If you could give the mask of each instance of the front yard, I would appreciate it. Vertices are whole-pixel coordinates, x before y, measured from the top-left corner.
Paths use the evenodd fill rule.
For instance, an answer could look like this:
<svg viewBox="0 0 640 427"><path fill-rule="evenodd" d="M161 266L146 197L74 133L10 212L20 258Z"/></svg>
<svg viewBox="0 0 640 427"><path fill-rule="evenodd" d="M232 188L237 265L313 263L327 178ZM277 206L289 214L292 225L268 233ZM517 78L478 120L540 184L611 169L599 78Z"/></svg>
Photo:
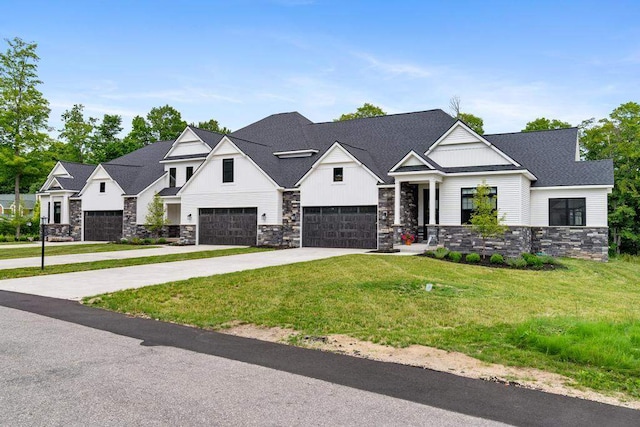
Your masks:
<svg viewBox="0 0 640 427"><path fill-rule="evenodd" d="M148 245L142 246L105 243L85 244L64 244L58 245L45 242L45 256L64 255L92 253L133 250L158 247ZM5 250L0 250L0 259L12 259L32 257L37 257L41 256L41 247L15 247Z"/></svg>
<svg viewBox="0 0 640 427"><path fill-rule="evenodd" d="M569 376L578 385L604 391L619 391L634 399L640 398L640 259L612 260L608 264L574 260L563 260L569 269L554 271L521 271L452 264L422 257L353 255L324 260L215 276L119 292L85 300L88 304L128 313L207 328L220 329L239 323L289 328L314 336L342 334L356 338L401 347L417 344L461 352L488 362L537 368ZM431 291L424 290L427 283L433 283Z"/></svg>

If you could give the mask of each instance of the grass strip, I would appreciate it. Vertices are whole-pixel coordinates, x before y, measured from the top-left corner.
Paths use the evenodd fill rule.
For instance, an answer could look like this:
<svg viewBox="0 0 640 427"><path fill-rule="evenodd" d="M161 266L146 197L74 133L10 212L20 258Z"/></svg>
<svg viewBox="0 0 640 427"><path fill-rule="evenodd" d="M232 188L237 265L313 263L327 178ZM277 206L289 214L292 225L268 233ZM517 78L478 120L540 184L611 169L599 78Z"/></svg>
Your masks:
<svg viewBox="0 0 640 427"><path fill-rule="evenodd" d="M40 267L32 267L0 270L0 280L16 278L57 274L122 267L189 260L200 259L265 251L271 249L263 248L232 248L226 249L184 253L124 259L119 259L57 265L45 266L45 270L41 270Z"/></svg>
<svg viewBox="0 0 640 427"><path fill-rule="evenodd" d="M121 251L142 249L155 248L160 246L148 245L130 245L106 243L70 245L55 246L45 243L45 256L79 254L105 252ZM0 259L13 259L20 258L37 257L41 256L41 247L29 247L25 248L13 248L9 250L0 251Z"/></svg>
<svg viewBox="0 0 640 427"><path fill-rule="evenodd" d="M488 362L536 368L567 375L580 385L603 391L618 391L636 399L640 398L639 372L640 356L638 329L627 326L640 321L640 263L618 260L605 263L575 260L563 260L567 270L547 271L524 271L451 264L423 257L352 255L329 259L193 279L103 295L84 300L93 305L126 313L146 315L156 319L215 329L237 322L266 326L291 328L309 335L345 334L359 339L400 347L416 344L461 352ZM591 330L600 331L583 347L575 346L575 337ZM555 331L570 337L566 339L544 338ZM619 352L609 357L612 342L618 342ZM432 283L431 291L426 290L426 283Z"/></svg>

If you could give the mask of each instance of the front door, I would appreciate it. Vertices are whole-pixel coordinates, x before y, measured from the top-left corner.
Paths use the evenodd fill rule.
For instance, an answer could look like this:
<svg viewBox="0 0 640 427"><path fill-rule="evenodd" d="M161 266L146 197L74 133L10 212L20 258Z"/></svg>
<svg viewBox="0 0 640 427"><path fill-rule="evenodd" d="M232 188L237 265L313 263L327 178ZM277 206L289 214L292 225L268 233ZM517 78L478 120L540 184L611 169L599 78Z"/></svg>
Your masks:
<svg viewBox="0 0 640 427"><path fill-rule="evenodd" d="M429 216L430 212L429 207L429 203L430 189L424 189L423 196L423 206L424 232L425 240L428 235L427 231L427 227L429 224ZM436 189L435 213L436 219L436 224L439 224L439 189Z"/></svg>

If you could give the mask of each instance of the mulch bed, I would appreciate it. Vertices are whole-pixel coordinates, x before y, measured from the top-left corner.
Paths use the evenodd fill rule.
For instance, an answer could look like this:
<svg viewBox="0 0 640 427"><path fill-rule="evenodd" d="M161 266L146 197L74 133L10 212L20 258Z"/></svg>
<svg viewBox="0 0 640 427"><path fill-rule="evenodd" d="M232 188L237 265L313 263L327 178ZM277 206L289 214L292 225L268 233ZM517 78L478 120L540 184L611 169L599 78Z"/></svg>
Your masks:
<svg viewBox="0 0 640 427"><path fill-rule="evenodd" d="M567 267L562 264L544 264L541 266L531 266L527 265L526 267L518 268L512 267L506 264L494 264L490 262L490 257L488 256L485 258L481 258L479 262L475 263L466 262L465 257L466 254L463 254L463 258L457 263L451 260L447 257L440 259L434 257L423 253L415 255L418 256L427 257L436 260L447 262L454 264L462 264L480 266L492 268L503 268L517 270L551 271L554 270L566 269Z"/></svg>

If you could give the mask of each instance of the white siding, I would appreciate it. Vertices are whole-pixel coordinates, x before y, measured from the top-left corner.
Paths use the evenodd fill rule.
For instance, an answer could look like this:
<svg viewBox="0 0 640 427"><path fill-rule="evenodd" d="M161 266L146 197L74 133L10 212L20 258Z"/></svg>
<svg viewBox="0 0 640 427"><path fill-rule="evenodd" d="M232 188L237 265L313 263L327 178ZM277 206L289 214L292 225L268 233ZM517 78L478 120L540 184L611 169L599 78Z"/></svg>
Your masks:
<svg viewBox="0 0 640 427"><path fill-rule="evenodd" d="M531 190L531 226L549 226L549 217L548 213L549 207L548 199L552 198L577 198L584 197L586 200L586 225L590 227L604 227L608 226L607 215L607 189L539 189Z"/></svg>
<svg viewBox="0 0 640 427"><path fill-rule="evenodd" d="M324 157L321 163L324 164L337 163L352 162L352 159L343 149L336 146Z"/></svg>
<svg viewBox="0 0 640 427"><path fill-rule="evenodd" d="M408 157L400 166L400 167L407 166L424 166L424 162L412 155L413 156Z"/></svg>
<svg viewBox="0 0 640 427"><path fill-rule="evenodd" d="M194 224L197 220L199 208L236 207L257 207L259 224L281 224L282 219L281 204L282 198L274 184L248 159L244 157L236 151L233 155L228 149L224 149L221 156L218 152L203 164L197 174L192 177L181 196L181 224ZM234 183L222 183L222 158L234 158ZM187 218L189 214L193 215L190 223ZM262 213L266 214L265 220L262 219ZM231 144L225 144L232 148Z"/></svg>
<svg viewBox="0 0 640 427"><path fill-rule="evenodd" d="M494 165L511 164L507 160L485 144L481 142L463 143L459 143L454 145L447 145L439 144L429 155L434 161L444 167L474 166L489 165Z"/></svg>
<svg viewBox="0 0 640 427"><path fill-rule="evenodd" d="M208 154L210 150L209 146L203 143L190 129L186 129L186 131L177 139L172 148L168 152L167 156L178 156L200 154Z"/></svg>
<svg viewBox="0 0 640 427"><path fill-rule="evenodd" d="M54 220L53 214L54 210L54 202L61 202L61 217L60 224L69 224L69 194L59 193L55 193L53 194L40 196L41 210L41 216L46 216L48 219L48 223L52 224ZM50 207L48 205L50 201ZM49 207L50 211L47 210Z"/></svg>
<svg viewBox="0 0 640 427"><path fill-rule="evenodd" d="M488 186L497 187L498 203L498 207L499 215L505 214L505 225L528 225L528 214L522 212L523 202L521 177L520 173L511 175L497 175L484 177ZM461 188L474 188L482 183L482 177L474 176L470 177L446 177L440 185L440 224L447 225L459 225L461 222Z"/></svg>
<svg viewBox="0 0 640 427"><path fill-rule="evenodd" d="M158 192L164 188L168 186L168 176L166 176L161 179L139 194L137 198L136 213L136 223L142 225L146 223L146 217L148 213L148 207L154 196L156 192ZM175 225L179 224L179 222L174 222Z"/></svg>
<svg viewBox="0 0 640 427"><path fill-rule="evenodd" d="M475 135L468 131L464 128L462 126L458 125L455 129L450 132L438 145L446 145L455 144L476 142L480 142L480 139Z"/></svg>
<svg viewBox="0 0 640 427"><path fill-rule="evenodd" d="M521 190L522 200L521 198L522 208L521 208L523 224L521 225L530 225L531 194L530 190L531 186L531 181L527 178L525 176L521 176Z"/></svg>
<svg viewBox="0 0 640 427"><path fill-rule="evenodd" d="M326 157L302 182L300 186L302 206L345 206L378 205L378 193L377 180L363 167L352 161L337 163L325 164ZM343 182L333 182L333 167L343 167ZM342 150L333 150L337 152Z"/></svg>
<svg viewBox="0 0 640 427"><path fill-rule="evenodd" d="M170 168L176 168L176 186L179 187L183 186L186 182L186 171L187 167L192 166L194 169L194 173L203 162L201 159L196 161L192 160L185 160L185 161L165 163L164 166L165 171L168 175ZM166 185L167 187L169 182L167 177Z"/></svg>
<svg viewBox="0 0 640 427"><path fill-rule="evenodd" d="M83 190L82 199L82 207L83 211L121 210L123 210L124 204L124 200L122 196L122 192L118 185L113 180L95 179L91 179ZM100 193L100 182L105 182L105 193Z"/></svg>

